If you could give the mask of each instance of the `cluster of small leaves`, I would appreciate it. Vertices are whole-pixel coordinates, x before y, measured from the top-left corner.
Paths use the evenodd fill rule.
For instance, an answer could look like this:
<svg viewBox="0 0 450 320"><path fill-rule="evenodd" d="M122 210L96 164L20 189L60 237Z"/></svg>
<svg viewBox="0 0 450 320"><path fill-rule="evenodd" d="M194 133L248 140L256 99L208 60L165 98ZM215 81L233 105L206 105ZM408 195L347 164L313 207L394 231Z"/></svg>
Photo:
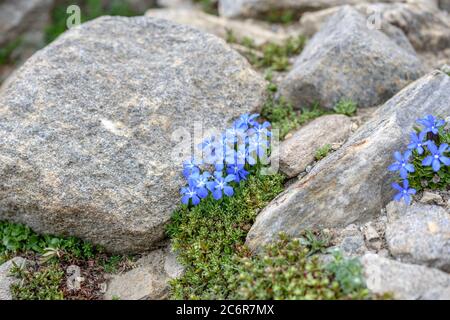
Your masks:
<svg viewBox="0 0 450 320"><path fill-rule="evenodd" d="M255 68L262 69L268 69L276 71L285 71L291 66L290 58L300 54L303 49L307 39L304 36L292 37L286 40L284 44L268 43L260 46L256 46L251 38L245 38L239 42L232 32L229 32L226 40L230 43L236 43L248 49L247 51L243 53L249 61Z"/></svg>
<svg viewBox="0 0 450 320"><path fill-rule="evenodd" d="M411 203L412 197L417 192L425 189L438 190L448 190L450 186L450 150L449 146L450 138L450 131L448 130L446 121L435 117L430 114L424 118L416 120L423 128L417 128L410 135L410 142L407 147L407 151L403 153L396 151L394 154L395 162L389 166L388 170L398 172L403 182L402 186L397 183L393 183L392 186L398 193L394 196L394 200L399 201L403 199L407 204Z"/></svg>
<svg viewBox="0 0 450 320"><path fill-rule="evenodd" d="M317 255L312 255L311 248L303 244L302 239L290 239L284 235L280 235L280 240L266 246L261 254L251 257L242 257L236 258L235 267L237 271L230 282L230 288L234 293L233 299L256 299L265 300L280 299L284 300L293 299L297 300L366 299L369 295L361 276L361 268L355 261L335 260L329 267L320 262Z"/></svg>
<svg viewBox="0 0 450 320"><path fill-rule="evenodd" d="M269 121L274 129L278 129L280 139L282 139L291 131L296 129L307 122L331 112L320 108L318 104L315 104L308 108L304 108L298 111L294 110L292 104L283 97L277 98L274 96L278 89L276 85L271 82L271 75L270 71L267 75L266 79L270 82L267 89L268 93L268 98L264 104L262 109L261 116Z"/></svg>
<svg viewBox="0 0 450 320"><path fill-rule="evenodd" d="M126 1L120 0L107 1L107 2L100 0L79 0L75 1L61 1L56 5L51 14L51 24L46 29L46 42L49 43L55 39L67 29L67 21L68 15L66 11L68 6L73 4L78 5L81 9L81 22L85 22L104 15L119 16L133 16L143 14L143 12L135 12Z"/></svg>
<svg viewBox="0 0 450 320"><path fill-rule="evenodd" d="M23 41L19 38L8 43L2 47L0 49L0 65L8 64L14 62L12 56L12 54L17 47L19 47L22 42Z"/></svg>
<svg viewBox="0 0 450 320"><path fill-rule="evenodd" d="M184 206L174 212L171 223L168 228L168 234L172 240L173 248L179 253L179 260L186 268L184 275L180 278L171 281L172 297L176 299L224 299L230 295L229 283L230 275L233 271L233 256L242 254L245 238L255 219L259 210L264 207L276 196L283 191L284 177L278 174L264 176L256 174L250 176L236 188L234 197L225 197L219 202L209 198L201 202L198 206L189 208Z"/></svg>
<svg viewBox="0 0 450 320"><path fill-rule="evenodd" d="M339 101L334 108L334 111L339 114L347 115L348 116L352 116L356 113L357 109L357 104L353 101L350 99L343 99Z"/></svg>
<svg viewBox="0 0 450 320"><path fill-rule="evenodd" d="M93 257L98 252L102 252L101 248L92 246L91 244L83 241L74 237L62 238L49 235L40 235L31 230L30 228L24 225L4 221L0 221L0 252L22 253L30 251L47 256L47 258L51 258L52 254L68 256L79 259L88 259Z"/></svg>
<svg viewBox="0 0 450 320"><path fill-rule="evenodd" d="M64 272L57 263L52 263L45 265L30 265L22 267L20 266L14 266L11 270L11 274L15 277L19 279L19 281L11 286L11 292L14 299L19 300L64 300L64 295L63 291L60 287L65 275Z"/></svg>
<svg viewBox="0 0 450 320"><path fill-rule="evenodd" d="M326 144L317 150L315 155L315 159L318 161L324 158L332 151L332 147L330 144Z"/></svg>
<svg viewBox="0 0 450 320"><path fill-rule="evenodd" d="M20 273L23 279L22 284L15 289L17 299L42 299L60 298L60 291L56 290L56 281L63 292L63 298L74 299L95 299L100 296L98 287L94 284L102 280L104 273L114 273L130 269L132 265L131 257L118 255L110 255L104 252L103 248L91 244L74 237L63 238L49 235L39 235L26 226L9 222L0 221L0 265L15 256L24 256L27 260L32 261L33 265ZM65 290L65 278L61 278L59 271L64 270L69 266L74 264L82 268L86 282L86 286L78 292ZM55 281L54 285L49 287L49 283Z"/></svg>
<svg viewBox="0 0 450 320"><path fill-rule="evenodd" d="M280 9L278 10L271 10L264 14L263 13L264 20L265 20L271 23L289 24L294 22L294 21L298 20L299 16L299 15L295 10L289 9Z"/></svg>

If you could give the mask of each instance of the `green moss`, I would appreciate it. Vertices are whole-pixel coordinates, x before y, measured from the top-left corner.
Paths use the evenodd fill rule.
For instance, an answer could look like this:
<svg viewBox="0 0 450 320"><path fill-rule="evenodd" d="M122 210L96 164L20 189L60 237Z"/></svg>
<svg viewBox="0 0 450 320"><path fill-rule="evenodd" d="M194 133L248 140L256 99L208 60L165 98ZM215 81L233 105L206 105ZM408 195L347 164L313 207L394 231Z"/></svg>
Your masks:
<svg viewBox="0 0 450 320"><path fill-rule="evenodd" d="M64 272L57 263L43 266L27 266L22 269L18 266L14 266L10 273L21 281L11 286L11 292L14 299L21 300L64 300L64 294L60 286L64 278Z"/></svg>
<svg viewBox="0 0 450 320"><path fill-rule="evenodd" d="M357 109L357 104L353 101L350 99L343 99L339 101L334 108L334 111L339 114L343 114L348 116L352 116L356 113Z"/></svg>
<svg viewBox="0 0 450 320"><path fill-rule="evenodd" d="M62 238L49 235L40 235L36 233L27 226L4 221L0 221L0 252L4 254L11 253L15 254L29 252L33 252L44 256L49 259L55 256L67 256L68 258L85 259L89 259L95 256L96 253L104 251L102 248L93 246L90 244L74 237Z"/></svg>
<svg viewBox="0 0 450 320"><path fill-rule="evenodd" d="M286 71L291 65L289 58L300 54L304 47L306 40L305 36L300 36L287 39L282 45L272 43L268 43L261 46L256 46L251 38L244 38L240 43L231 31L229 31L227 37L228 43L238 43L248 49L247 51L243 53L251 64L256 68L261 69L268 69L276 71Z"/></svg>
<svg viewBox="0 0 450 320"><path fill-rule="evenodd" d="M135 12L126 1L119 0L104 2L100 0L80 0L76 1L66 1L58 4L53 10L51 14L51 24L46 29L46 42L49 43L55 39L62 33L67 30L66 23L68 16L69 16L66 11L68 6L73 4L78 5L81 9L81 21L82 23L104 15L119 16L134 16L144 14L143 12Z"/></svg>
<svg viewBox="0 0 450 320"><path fill-rule="evenodd" d="M329 154L332 149L331 145L329 144L327 144L317 150L315 155L315 159L318 161L324 158Z"/></svg>
<svg viewBox="0 0 450 320"><path fill-rule="evenodd" d="M277 174L269 176L253 175L236 187L234 196L217 201L209 198L201 202L197 207L189 208L184 206L175 212L168 228L168 233L172 240L173 248L179 253L179 260L186 268L185 274L180 278L172 281L172 297L176 299L209 299L213 298L220 299L227 298L230 294L228 282L234 266L233 261L233 256L243 254L243 245L246 235L253 223L259 210L264 207L277 195L283 190L283 176Z"/></svg>
<svg viewBox="0 0 450 320"><path fill-rule="evenodd" d="M290 239L284 235L280 235L280 240L265 247L260 255L249 257L237 257L235 264L237 269L230 282L230 289L234 292L233 299L257 299L266 300L279 299L286 300L290 299L301 300L344 299L364 299L368 297L368 292L362 280L360 265L356 261L335 260L329 268L319 261L318 256L311 255L311 248L301 239Z"/></svg>
<svg viewBox="0 0 450 320"><path fill-rule="evenodd" d="M275 23L288 24L292 23L298 20L300 16L295 10L287 9L282 9L280 10L272 10L262 15L264 19L265 20L271 23Z"/></svg>
<svg viewBox="0 0 450 320"><path fill-rule="evenodd" d="M269 82L268 89L268 98L263 106L261 113L261 116L271 122L273 128L279 130L279 136L281 140L291 131L312 120L323 115L331 113L329 110L323 110L317 103L308 108L304 108L300 110L294 110L292 104L287 101L284 97L275 98L275 94L277 91L277 86L271 82L271 76L269 72L266 78Z"/></svg>
<svg viewBox="0 0 450 320"><path fill-rule="evenodd" d="M0 65L14 63L12 56L13 51L20 46L22 42L21 38L19 38L15 40L8 43L1 48L0 49Z"/></svg>
<svg viewBox="0 0 450 320"><path fill-rule="evenodd" d="M217 2L212 0L193 0L193 2L199 4L204 12L214 15L218 15L218 11Z"/></svg>

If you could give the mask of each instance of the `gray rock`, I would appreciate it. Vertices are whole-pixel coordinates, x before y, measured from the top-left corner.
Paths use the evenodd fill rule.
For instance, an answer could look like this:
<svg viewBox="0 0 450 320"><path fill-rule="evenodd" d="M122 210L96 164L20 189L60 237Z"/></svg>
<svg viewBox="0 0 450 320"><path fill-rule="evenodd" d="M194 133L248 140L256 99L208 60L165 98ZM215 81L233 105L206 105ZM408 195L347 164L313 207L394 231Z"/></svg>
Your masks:
<svg viewBox="0 0 450 320"><path fill-rule="evenodd" d="M428 204L435 204L440 205L444 204L444 202L442 198L439 194L432 192L428 191L424 191L422 196L420 200L421 203Z"/></svg>
<svg viewBox="0 0 450 320"><path fill-rule="evenodd" d="M298 13L302 13L310 11L314 11L347 4L354 4L370 2L394 2L399 0L313 0L315 1L307 0L219 0L219 15L227 17L256 17L267 14L267 13L272 11L287 10Z"/></svg>
<svg viewBox="0 0 450 320"><path fill-rule="evenodd" d="M359 256L363 254L367 251L365 244L363 235L357 226L352 224L341 230L341 231L336 241L336 245L341 251L345 256L350 257Z"/></svg>
<svg viewBox="0 0 450 320"><path fill-rule="evenodd" d="M362 263L368 289L374 293L379 294L392 293L395 299L409 300L422 299L442 299L446 300L450 299L449 291L450 285L450 275L439 270L417 265L412 265L399 262L368 253L360 259Z"/></svg>
<svg viewBox="0 0 450 320"><path fill-rule="evenodd" d="M146 14L148 16L170 20L174 22L191 26L208 33L210 33L224 39L228 38L230 32L240 42L247 38L252 39L255 45L258 46L271 42L279 44L283 43L291 36L295 36L294 34L280 31L276 32L271 30L270 25L266 25L265 23L248 20L247 21L231 20L226 18L208 14L200 11L189 9L153 9L147 11Z"/></svg>
<svg viewBox="0 0 450 320"><path fill-rule="evenodd" d="M415 124L416 119L427 114L450 114L450 77L438 70L427 75L404 89L374 113L371 119L359 128L340 149L317 164L309 174L291 186L274 200L260 213L247 238L247 243L253 250L274 239L280 231L295 236L305 229L312 228L344 226L356 222L366 222L377 216L390 200L394 193L390 185L396 176L386 169L392 162L392 153L408 143L408 133Z"/></svg>
<svg viewBox="0 0 450 320"><path fill-rule="evenodd" d="M388 220L386 231L386 238L390 253L402 261L410 263L421 264L436 268L442 269L443 271L450 272L450 210L437 206L427 205L416 203L411 206L407 206L403 203L393 202L387 206Z"/></svg>
<svg viewBox="0 0 450 320"><path fill-rule="evenodd" d="M433 4L430 0L431 5L425 6L424 3L391 3L393 4L381 3L369 4L365 3L356 5L353 7L371 21L375 21L375 18L379 18L381 31L386 32L390 25L394 25L403 31L413 46L418 51L431 51L435 52L444 50L450 47L450 34L448 31L450 27L450 20L447 14L435 9ZM338 11L341 7L336 7L328 9L304 14L300 21L300 27L308 37L316 33L328 19Z"/></svg>
<svg viewBox="0 0 450 320"><path fill-rule="evenodd" d="M293 69L287 76L280 86L281 94L293 102L296 109L318 102L322 107L333 108L342 98L351 99L360 107L369 107L379 105L387 100L412 81L418 78L424 73L422 65L418 57L410 50L406 50L382 32L368 29L365 17L349 6L345 6L338 11L309 42L297 60Z"/></svg>
<svg viewBox="0 0 450 320"><path fill-rule="evenodd" d="M17 39L20 36L28 32L36 32L42 34L49 21L49 16L50 10L53 4L54 0L4 0L0 2L0 47L4 46L7 43Z"/></svg>
<svg viewBox="0 0 450 320"><path fill-rule="evenodd" d="M314 161L317 150L327 144L331 145L335 143L346 141L351 133L352 123L349 117L342 115L327 115L316 119L293 134L290 138L283 141L280 146L280 152L279 156L280 164L280 170L289 177L294 177L306 169L308 165Z"/></svg>
<svg viewBox="0 0 450 320"><path fill-rule="evenodd" d="M192 128L194 122L202 122L204 130L213 128L222 129L236 116L258 108L264 100L266 83L238 53L228 47L223 40L188 27L149 17L103 17L69 30L50 45L30 58L0 94L0 218L27 224L37 232L78 236L116 252L144 251L153 248L164 236L164 230L173 210L179 203L179 187L184 184L181 174L181 159L173 159L172 154L179 141L172 137L175 130Z"/></svg>
<svg viewBox="0 0 450 320"><path fill-rule="evenodd" d="M114 275L110 281L104 297L107 300L118 298L122 300L159 300L168 298L169 290L168 280L181 276L184 271L183 267L176 261L176 255L170 250L170 246L153 251L146 256L138 260L136 268L123 274Z"/></svg>
<svg viewBox="0 0 450 320"><path fill-rule="evenodd" d="M10 289L11 285L19 281L10 274L11 269L15 266L21 267L25 266L26 262L25 258L16 257L0 265L0 301L7 300L12 300L13 298Z"/></svg>

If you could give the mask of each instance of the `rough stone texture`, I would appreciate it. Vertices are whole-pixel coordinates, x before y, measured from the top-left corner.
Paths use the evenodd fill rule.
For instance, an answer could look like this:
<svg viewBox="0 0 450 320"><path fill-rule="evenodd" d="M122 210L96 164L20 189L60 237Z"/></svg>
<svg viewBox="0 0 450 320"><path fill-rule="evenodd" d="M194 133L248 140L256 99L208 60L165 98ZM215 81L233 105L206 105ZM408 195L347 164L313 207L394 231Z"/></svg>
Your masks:
<svg viewBox="0 0 450 320"><path fill-rule="evenodd" d="M0 218L25 223L38 232L76 236L104 246L109 250L117 252L143 251L151 248L164 237L164 228L179 200L179 189L183 183L180 171L181 159L172 159L173 148L180 143L172 138L173 131L183 128L190 129L194 122L203 121L204 130L214 127L221 130L234 117L257 108L264 100L265 82L238 53L228 47L223 40L188 27L149 17L103 17L71 29L50 45L30 58L1 92L0 107Z"/></svg>
<svg viewBox="0 0 450 320"><path fill-rule="evenodd" d="M409 300L418 299L441 299L446 300L450 299L450 275L439 270L417 265L406 264L385 258L379 256L375 254L368 253L361 258L362 263L368 289L374 293L379 294L392 293L395 299Z"/></svg>
<svg viewBox="0 0 450 320"><path fill-rule="evenodd" d="M176 261L176 255L170 251L169 246L167 247L153 251L146 256L138 260L136 268L123 274L113 276L109 283L105 295L105 299L110 300L116 298L123 300L159 300L168 298L169 290L168 280L181 276L184 271L183 267Z"/></svg>
<svg viewBox="0 0 450 320"><path fill-rule="evenodd" d="M271 11L282 10L290 10L298 13L302 13L310 11L315 11L342 5L363 3L370 2L395 2L399 0L313 0L315 1L307 0L219 0L219 15L227 17L257 17L265 14Z"/></svg>
<svg viewBox="0 0 450 320"><path fill-rule="evenodd" d="M215 35L226 40L230 32L240 41L247 37L253 40L255 45L259 46L271 42L281 44L294 34L283 32L275 32L271 30L270 26L263 23L249 20L244 21L232 20L208 14L203 12L190 9L154 9L146 11L146 15L158 18L167 19L177 23L189 25L198 29Z"/></svg>
<svg viewBox="0 0 450 320"><path fill-rule="evenodd" d="M437 206L416 203L412 206L408 206L402 203L392 202L387 206L388 220L386 231L386 238L390 253L402 261L417 264L421 264L436 268L442 269L443 271L450 272L450 210Z"/></svg>
<svg viewBox="0 0 450 320"><path fill-rule="evenodd" d="M403 31L413 46L418 51L439 51L450 47L450 34L448 31L450 27L450 17L445 13L435 9L431 6L427 7L422 4L412 3L397 3L389 4L378 3L374 4L363 4L355 5L354 8L367 18L372 17L371 22L377 17L381 17L381 31L385 31L390 25L394 25ZM311 36L320 30L323 23L338 11L341 7L336 7L317 12L305 13L300 20L300 25L305 35Z"/></svg>
<svg viewBox="0 0 450 320"><path fill-rule="evenodd" d="M443 205L444 203L443 199L439 194L427 191L424 191L422 196L420 200L421 203L428 204L432 204Z"/></svg>
<svg viewBox="0 0 450 320"><path fill-rule="evenodd" d="M280 163L280 170L289 177L294 177L306 169L309 164L314 161L317 150L322 147L328 144L333 144L343 142L349 137L351 133L352 123L349 117L342 115L326 115L315 120L300 129L289 138L283 141L280 146L280 153L279 157Z"/></svg>
<svg viewBox="0 0 450 320"><path fill-rule="evenodd" d="M392 154L399 146L408 144L408 133L415 124L416 119L427 114L450 114L450 77L439 71L434 71L404 89L379 109L375 113L369 121L358 129L341 148L317 164L310 173L290 187L273 201L260 213L247 238L247 244L254 250L269 241L274 240L279 232L285 232L291 235L298 236L302 230L312 228L344 226L356 222L365 222L378 215L391 199L394 193L390 185L396 175L386 169L392 162Z"/></svg>
<svg viewBox="0 0 450 320"><path fill-rule="evenodd" d="M384 102L412 81L420 77L424 72L420 61L412 50L406 50L382 32L375 30L370 30L367 26L365 18L350 6L345 6L338 11L309 42L297 60L293 69L287 76L280 86L281 94L288 98L298 108L310 105L317 101L322 107L333 108L339 100L346 98L351 99L361 107L369 107L378 105Z"/></svg>
<svg viewBox="0 0 450 320"><path fill-rule="evenodd" d="M0 301L7 300L12 300L12 294L11 296L10 286L18 280L10 275L10 271L15 265L21 267L26 263L26 260L20 257L16 257L0 265Z"/></svg>
<svg viewBox="0 0 450 320"><path fill-rule="evenodd" d="M334 240L334 244L342 251L345 256L350 257L359 256L363 254L367 251L365 244L363 235L355 224L351 224L346 227L339 232L339 236Z"/></svg>

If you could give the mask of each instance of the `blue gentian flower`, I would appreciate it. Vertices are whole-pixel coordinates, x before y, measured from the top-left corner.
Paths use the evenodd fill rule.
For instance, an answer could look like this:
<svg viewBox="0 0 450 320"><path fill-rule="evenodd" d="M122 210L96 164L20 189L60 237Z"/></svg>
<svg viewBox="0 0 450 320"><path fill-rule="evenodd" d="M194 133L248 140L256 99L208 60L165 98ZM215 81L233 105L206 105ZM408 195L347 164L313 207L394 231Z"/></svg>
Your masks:
<svg viewBox="0 0 450 320"><path fill-rule="evenodd" d="M202 199L207 197L208 195L208 191L206 187L207 183L208 183L211 176L212 175L208 172L201 173L203 174L198 173L191 175L188 180L189 184L189 186L193 186L194 187L197 194Z"/></svg>
<svg viewBox="0 0 450 320"><path fill-rule="evenodd" d="M236 163L244 165L246 161L249 165L254 166L257 162L250 152L249 153L249 149L246 144L242 144L237 147L236 156L236 160L231 163Z"/></svg>
<svg viewBox="0 0 450 320"><path fill-rule="evenodd" d="M257 124L258 123L254 120L260 115L258 114L251 114L247 113L242 115L234 122L234 126L243 130L246 130L251 127Z"/></svg>
<svg viewBox="0 0 450 320"><path fill-rule="evenodd" d="M237 164L228 165L227 168L227 174L230 174L235 176L235 181L238 183L243 180L246 180L249 173L249 172L244 169L244 165L239 164L235 163Z"/></svg>
<svg viewBox="0 0 450 320"><path fill-rule="evenodd" d="M235 176L233 175L228 175L224 178L220 173L216 172L214 175L214 181L211 181L207 183L207 187L212 193L214 199L217 200L221 199L223 195L224 194L229 197L233 195L234 191L232 187L227 184L235 180Z"/></svg>
<svg viewBox="0 0 450 320"><path fill-rule="evenodd" d="M183 174L186 179L187 179L193 174L199 173L200 170L198 166L201 165L201 161L197 160L194 158L190 159L192 160L188 160L184 161L183 166Z"/></svg>
<svg viewBox="0 0 450 320"><path fill-rule="evenodd" d="M423 147L429 144L429 141L425 141L424 143L424 140L426 136L426 132L423 131L417 135L417 134L413 132L410 134L411 140L410 144L408 145L408 149L412 150L416 150L419 155L422 155L424 151L424 149Z"/></svg>
<svg viewBox="0 0 450 320"><path fill-rule="evenodd" d="M182 203L187 205L188 203L189 205L189 200L192 199L192 204L195 206L199 204L200 202L200 198L197 192L197 190L193 185L189 185L189 186L181 188L182 199Z"/></svg>
<svg viewBox="0 0 450 320"><path fill-rule="evenodd" d="M234 143L232 144L237 143L240 141L245 141L247 134L245 129L239 127L239 124L235 122L232 127L227 129L225 133L226 140L229 142Z"/></svg>
<svg viewBox="0 0 450 320"><path fill-rule="evenodd" d="M255 134L259 136L262 136L269 137L273 134L267 129L269 128L271 124L269 122L265 121L264 123L260 124L258 124L258 123L253 126L253 128L249 129L249 134Z"/></svg>
<svg viewBox="0 0 450 320"><path fill-rule="evenodd" d="M413 165L409 163L409 159L411 155L411 151L406 151L403 156L402 154L398 151L394 153L394 157L396 161L396 162L389 166L388 169L390 171L399 171L401 178L406 179L408 175L409 172L414 172L415 170Z"/></svg>
<svg viewBox="0 0 450 320"><path fill-rule="evenodd" d="M411 203L411 195L415 195L416 194L416 190L412 188L409 188L409 181L404 179L402 188L399 184L395 183L392 184L392 187L398 191L400 192L394 196L394 200L399 202L402 198L408 205Z"/></svg>
<svg viewBox="0 0 450 320"><path fill-rule="evenodd" d="M428 150L432 154L428 156L422 161L422 165L427 166L432 166L434 172L438 172L440 170L441 164L442 163L447 166L450 166L450 159L446 156L444 156L444 153L448 151L448 145L446 144L441 144L439 148L436 146L434 142L430 142L428 145Z"/></svg>
<svg viewBox="0 0 450 320"><path fill-rule="evenodd" d="M262 158L266 153L268 149L269 145L269 144L266 137L260 136L259 136L255 134L249 138L249 152L256 152L256 155L260 158Z"/></svg>
<svg viewBox="0 0 450 320"><path fill-rule="evenodd" d="M215 138L210 140L204 146L203 153L204 151L204 157L205 163L210 164L214 164L223 162L224 158L224 148L222 139L219 139Z"/></svg>
<svg viewBox="0 0 450 320"><path fill-rule="evenodd" d="M437 119L433 116L431 115L427 115L426 117L422 119L418 119L417 122L425 127L424 132L426 133L431 132L436 135L437 135L439 131L439 127L441 127L445 125L445 121L441 119Z"/></svg>

